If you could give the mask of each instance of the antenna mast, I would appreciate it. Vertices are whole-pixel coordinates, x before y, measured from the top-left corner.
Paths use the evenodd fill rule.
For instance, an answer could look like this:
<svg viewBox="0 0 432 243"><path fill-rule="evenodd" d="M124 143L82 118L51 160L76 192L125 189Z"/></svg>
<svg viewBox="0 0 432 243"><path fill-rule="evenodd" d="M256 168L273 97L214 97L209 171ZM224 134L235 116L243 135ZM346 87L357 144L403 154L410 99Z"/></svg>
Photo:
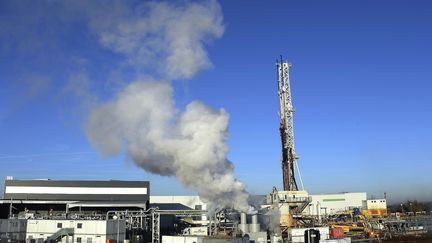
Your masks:
<svg viewBox="0 0 432 243"><path fill-rule="evenodd" d="M291 95L289 74L289 70L291 66L288 62L283 60L281 55L281 59L277 63L278 85L278 90L280 109L279 113L280 117L280 131L282 146L282 160L283 182L283 189L286 191L298 191L298 188L294 172L294 168L296 161L298 158L295 152L294 139L293 117L294 109L292 104Z"/></svg>

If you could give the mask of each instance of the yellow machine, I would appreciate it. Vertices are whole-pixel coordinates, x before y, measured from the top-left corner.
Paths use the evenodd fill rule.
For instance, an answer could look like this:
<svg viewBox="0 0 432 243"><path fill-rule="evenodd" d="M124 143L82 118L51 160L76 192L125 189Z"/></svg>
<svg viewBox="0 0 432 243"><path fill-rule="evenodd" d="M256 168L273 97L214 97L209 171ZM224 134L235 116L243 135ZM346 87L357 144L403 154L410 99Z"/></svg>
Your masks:
<svg viewBox="0 0 432 243"><path fill-rule="evenodd" d="M388 215L388 213L387 209L364 209L366 210L361 210L361 212L364 216L368 218L375 217L383 217Z"/></svg>

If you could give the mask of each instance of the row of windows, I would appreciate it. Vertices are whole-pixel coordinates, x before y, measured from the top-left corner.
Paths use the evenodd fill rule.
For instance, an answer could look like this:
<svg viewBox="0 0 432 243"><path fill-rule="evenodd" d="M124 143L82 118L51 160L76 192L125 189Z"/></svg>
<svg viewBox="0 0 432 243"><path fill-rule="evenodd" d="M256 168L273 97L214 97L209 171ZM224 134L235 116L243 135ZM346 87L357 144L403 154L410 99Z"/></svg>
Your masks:
<svg viewBox="0 0 432 243"><path fill-rule="evenodd" d="M25 226L25 222L19 222L21 223L17 222L9 222L10 227L18 227L19 223L21 227L24 227Z"/></svg>
<svg viewBox="0 0 432 243"><path fill-rule="evenodd" d="M83 242L83 241L82 237L77 237L76 240L77 243L91 243L93 242L92 237L88 237L86 238L86 242ZM97 242L100 242L100 236L96 236L97 240L98 238ZM44 237L44 234L42 234L38 235L42 238ZM29 236L29 239L33 239L33 237L31 236ZM13 235L12 238L13 239L14 239ZM17 238L19 237L14 237Z"/></svg>
<svg viewBox="0 0 432 243"><path fill-rule="evenodd" d="M77 237L76 240L77 243L83 243L82 240L82 238L81 237ZM92 243L92 238L91 237L87 237L87 243Z"/></svg>
<svg viewBox="0 0 432 243"><path fill-rule="evenodd" d="M373 203L379 202L383 202L382 203L386 201L384 200L377 200L379 201L375 200L370 201Z"/></svg>
<svg viewBox="0 0 432 243"><path fill-rule="evenodd" d="M80 241L83 239L81 237L77 237L77 242L79 238L79 242ZM39 234L39 235L42 239L44 236L44 234ZM87 237L87 241L89 241L90 238L90 242L92 238L91 237ZM33 239L33 236L30 235L28 238L31 239ZM102 236L97 236L95 237L99 238ZM48 235L50 235L49 233Z"/></svg>
<svg viewBox="0 0 432 243"><path fill-rule="evenodd" d="M81 229L83 224L81 223L77 223L77 228L80 229ZM62 223L57 223L57 228L62 228Z"/></svg>

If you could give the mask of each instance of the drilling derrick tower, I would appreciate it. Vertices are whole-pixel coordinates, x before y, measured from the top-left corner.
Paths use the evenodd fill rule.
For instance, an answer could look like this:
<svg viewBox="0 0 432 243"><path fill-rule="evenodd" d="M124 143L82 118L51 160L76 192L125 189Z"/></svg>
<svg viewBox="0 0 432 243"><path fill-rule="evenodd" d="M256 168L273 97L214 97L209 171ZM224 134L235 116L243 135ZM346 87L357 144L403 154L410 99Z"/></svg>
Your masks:
<svg viewBox="0 0 432 243"><path fill-rule="evenodd" d="M276 64L277 68L278 87L280 126L280 133L282 146L282 159L283 185L283 190L279 192L275 186L270 193L266 195L266 204L262 207L278 210L280 214L280 226L283 231L291 227L296 227L300 226L307 227L313 225L313 220L302 212L310 205L311 199L308 193L304 188L300 172L297 163L298 156L296 155L294 143L294 136L293 117L294 109L292 104L289 72L291 65L281 58ZM299 179L301 190L298 186L295 173L295 169L297 169L297 178Z"/></svg>
<svg viewBox="0 0 432 243"><path fill-rule="evenodd" d="M293 117L294 109L292 104L291 95L290 85L289 70L292 65L285 61L281 58L280 62L277 62L278 86L278 90L280 109L279 113L280 117L280 132L282 147L282 160L283 182L283 187L284 191L298 191L297 183L295 178L294 169L296 161L298 158L295 152L294 139Z"/></svg>
<svg viewBox="0 0 432 243"><path fill-rule="evenodd" d="M304 188L300 172L297 163L298 156L296 155L294 143L294 134L293 119L294 109L292 104L289 71L292 65L285 61L282 58L276 62L277 71L279 104L280 128L280 133L282 146L282 159L283 185L283 190L279 192L275 186L270 193L266 195L266 204L262 207L278 210L280 214L280 226L283 231L291 227L306 226L310 226L313 220L302 212L310 205L311 199L308 193ZM297 169L297 177L300 183L301 189L298 186L295 173L295 169Z"/></svg>

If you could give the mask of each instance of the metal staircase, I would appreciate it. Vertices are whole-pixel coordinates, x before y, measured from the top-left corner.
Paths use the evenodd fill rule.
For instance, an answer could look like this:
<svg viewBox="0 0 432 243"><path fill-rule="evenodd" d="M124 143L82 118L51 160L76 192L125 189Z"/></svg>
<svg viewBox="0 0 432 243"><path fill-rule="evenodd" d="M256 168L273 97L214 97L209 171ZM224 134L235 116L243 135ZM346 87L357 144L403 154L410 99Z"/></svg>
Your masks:
<svg viewBox="0 0 432 243"><path fill-rule="evenodd" d="M301 201L301 205L300 203L293 211L292 214L298 214L298 215L302 214L302 213L312 200L311 201L311 197L303 197L305 198L301 198L303 199L298 201Z"/></svg>
<svg viewBox="0 0 432 243"><path fill-rule="evenodd" d="M52 235L47 238L47 242L56 241L59 239L63 238L63 236L73 236L74 234L74 228L62 228L56 232Z"/></svg>

